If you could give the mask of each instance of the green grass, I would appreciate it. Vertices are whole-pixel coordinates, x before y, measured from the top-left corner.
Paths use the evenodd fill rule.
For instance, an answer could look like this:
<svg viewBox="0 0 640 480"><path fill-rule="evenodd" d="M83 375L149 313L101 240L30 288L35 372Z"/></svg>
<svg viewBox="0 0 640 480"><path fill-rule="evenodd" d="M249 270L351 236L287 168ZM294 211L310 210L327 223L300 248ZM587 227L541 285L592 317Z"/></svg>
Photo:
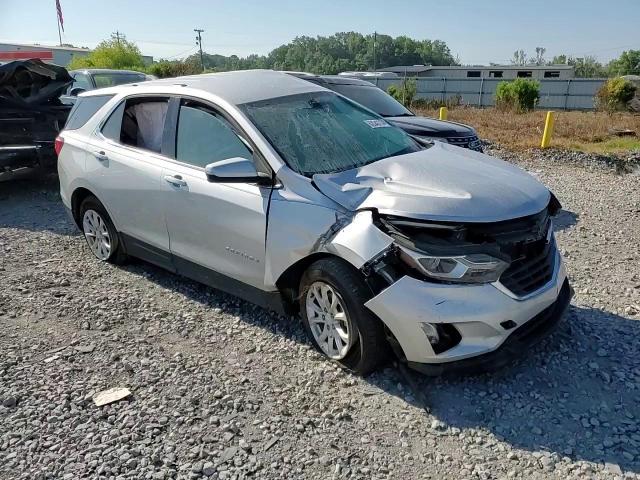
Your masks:
<svg viewBox="0 0 640 480"><path fill-rule="evenodd" d="M577 142L570 145L572 149L593 153L609 154L614 153L627 153L632 151L636 151L640 152L640 138L634 137L622 137L620 138L613 138L600 142Z"/></svg>

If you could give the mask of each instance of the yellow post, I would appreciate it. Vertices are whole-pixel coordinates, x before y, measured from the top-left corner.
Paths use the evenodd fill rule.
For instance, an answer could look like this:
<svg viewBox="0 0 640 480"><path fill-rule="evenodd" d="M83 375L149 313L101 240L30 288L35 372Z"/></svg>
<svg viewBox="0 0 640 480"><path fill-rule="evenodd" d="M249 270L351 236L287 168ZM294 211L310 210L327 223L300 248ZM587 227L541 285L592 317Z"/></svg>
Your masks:
<svg viewBox="0 0 640 480"><path fill-rule="evenodd" d="M440 107L439 112L439 119L442 120L447 120L448 111L447 107L443 106L444 107Z"/></svg>
<svg viewBox="0 0 640 480"><path fill-rule="evenodd" d="M555 120L555 112L551 111L548 111L546 117L545 125L541 143L541 148L546 148L550 146L551 139L553 132Z"/></svg>

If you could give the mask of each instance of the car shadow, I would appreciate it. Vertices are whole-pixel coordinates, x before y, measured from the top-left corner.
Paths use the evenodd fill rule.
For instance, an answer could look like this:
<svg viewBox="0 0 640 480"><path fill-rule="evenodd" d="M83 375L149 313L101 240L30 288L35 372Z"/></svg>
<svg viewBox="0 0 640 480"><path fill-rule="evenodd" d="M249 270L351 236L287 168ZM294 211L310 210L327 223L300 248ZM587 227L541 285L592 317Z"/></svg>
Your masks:
<svg viewBox="0 0 640 480"><path fill-rule="evenodd" d="M53 174L38 177L28 176L0 182L0 227L21 229L31 231L49 231L57 234L70 236L79 234L76 227L69 221L60 199L58 177Z"/></svg>
<svg viewBox="0 0 640 480"><path fill-rule="evenodd" d="M561 209L553 219L554 231L559 232L567 229L574 226L578 223L579 215L573 212L567 210Z"/></svg>

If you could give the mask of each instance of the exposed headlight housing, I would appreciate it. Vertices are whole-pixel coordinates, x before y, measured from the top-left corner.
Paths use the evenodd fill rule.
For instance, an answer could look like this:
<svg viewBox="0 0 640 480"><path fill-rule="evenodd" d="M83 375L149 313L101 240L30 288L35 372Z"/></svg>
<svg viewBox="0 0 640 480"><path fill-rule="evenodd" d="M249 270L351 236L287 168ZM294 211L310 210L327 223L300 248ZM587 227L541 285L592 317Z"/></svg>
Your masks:
<svg viewBox="0 0 640 480"><path fill-rule="evenodd" d="M423 140L433 142L449 143L447 139L448 138L440 137L433 137L429 136L415 135L415 137L421 139L419 140Z"/></svg>
<svg viewBox="0 0 640 480"><path fill-rule="evenodd" d="M401 257L408 263L419 270L425 275L438 280L459 283L489 283L497 281L502 273L508 268L509 264L502 260L483 253L468 254L461 256L432 256L425 253L413 250L400 246Z"/></svg>

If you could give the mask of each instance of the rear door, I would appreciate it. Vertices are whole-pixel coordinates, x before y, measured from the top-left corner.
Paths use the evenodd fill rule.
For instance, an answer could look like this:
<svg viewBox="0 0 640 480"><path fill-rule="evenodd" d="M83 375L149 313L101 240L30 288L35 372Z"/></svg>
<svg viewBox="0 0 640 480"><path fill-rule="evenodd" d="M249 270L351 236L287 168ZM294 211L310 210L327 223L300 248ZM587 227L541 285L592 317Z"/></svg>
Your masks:
<svg viewBox="0 0 640 480"><path fill-rule="evenodd" d="M164 215L164 187L161 176L168 160L163 154L161 141L164 129L169 97L155 97L135 96L124 100L111 114L97 135L92 137L87 146L88 155L86 164L87 174L95 185L99 198L108 210L117 228L123 235L129 253L173 270L169 252L169 240Z"/></svg>
<svg viewBox="0 0 640 480"><path fill-rule="evenodd" d="M165 204L167 227L169 232L171 249L178 270L191 277L200 278L207 283L219 283L219 281L204 279L200 266L259 288L264 284L265 243L267 211L271 188L247 183L212 183L208 181L203 168L211 162L236 157L254 159L260 171L265 171L266 166L254 155L254 150L222 111L196 101L182 100L177 107L175 150L175 164L168 165L163 172L164 189L167 193Z"/></svg>

